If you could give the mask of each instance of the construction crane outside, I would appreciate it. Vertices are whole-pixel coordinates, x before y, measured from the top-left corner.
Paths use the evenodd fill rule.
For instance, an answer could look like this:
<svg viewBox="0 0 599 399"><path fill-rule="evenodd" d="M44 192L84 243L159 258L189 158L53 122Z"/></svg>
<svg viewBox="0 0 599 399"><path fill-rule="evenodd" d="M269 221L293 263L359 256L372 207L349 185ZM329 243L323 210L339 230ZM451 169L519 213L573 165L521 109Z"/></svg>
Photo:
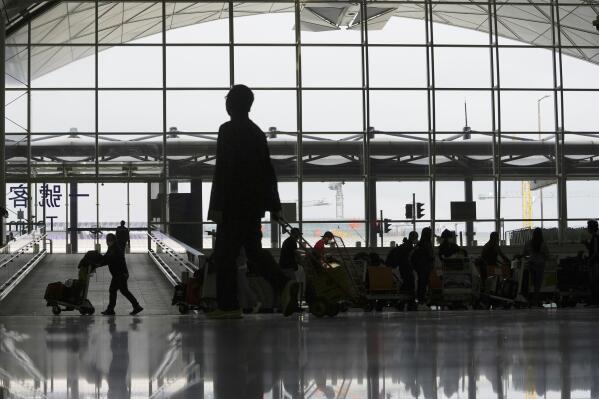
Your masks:
<svg viewBox="0 0 599 399"><path fill-rule="evenodd" d="M336 219L343 219L344 215L344 198L342 186L343 186L344 182L334 182L329 184L329 189L336 192Z"/></svg>

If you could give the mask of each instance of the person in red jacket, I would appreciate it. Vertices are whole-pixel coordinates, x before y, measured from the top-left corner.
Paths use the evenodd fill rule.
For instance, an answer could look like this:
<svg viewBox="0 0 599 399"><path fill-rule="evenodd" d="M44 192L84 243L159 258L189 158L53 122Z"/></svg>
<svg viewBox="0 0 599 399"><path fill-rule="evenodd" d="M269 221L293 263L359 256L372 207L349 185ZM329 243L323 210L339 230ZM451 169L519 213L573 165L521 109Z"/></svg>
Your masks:
<svg viewBox="0 0 599 399"><path fill-rule="evenodd" d="M321 259L324 259L325 251L325 246L329 244L334 238L333 234L329 231L326 231L323 235L320 240L318 240L314 246L314 251L319 255Z"/></svg>

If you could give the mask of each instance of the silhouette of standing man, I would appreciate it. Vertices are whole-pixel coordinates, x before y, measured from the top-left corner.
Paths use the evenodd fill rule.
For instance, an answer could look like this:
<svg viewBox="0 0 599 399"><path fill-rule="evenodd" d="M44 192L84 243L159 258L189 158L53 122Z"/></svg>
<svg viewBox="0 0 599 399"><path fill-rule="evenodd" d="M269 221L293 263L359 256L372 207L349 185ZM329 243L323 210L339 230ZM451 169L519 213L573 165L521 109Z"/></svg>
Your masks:
<svg viewBox="0 0 599 399"><path fill-rule="evenodd" d="M129 230L125 225L126 223L123 219L120 223L120 224L121 225L116 228L116 235L117 243L121 249L125 252L127 245L130 245L130 239Z"/></svg>
<svg viewBox="0 0 599 399"><path fill-rule="evenodd" d="M249 261L259 262L261 219L268 210L273 218L279 217L281 209L276 176L271 161L265 135L257 125L249 119L249 112L254 100L253 92L246 85L234 85L226 97L226 108L231 120L221 125L218 136L215 168L209 210L209 218L217 224L217 232L214 255L217 268L217 297L218 309L208 314L208 318L221 319L242 318L238 298L236 260L242 246ZM283 289L281 301L284 315L289 315L293 313L297 304L297 283L288 282Z"/></svg>

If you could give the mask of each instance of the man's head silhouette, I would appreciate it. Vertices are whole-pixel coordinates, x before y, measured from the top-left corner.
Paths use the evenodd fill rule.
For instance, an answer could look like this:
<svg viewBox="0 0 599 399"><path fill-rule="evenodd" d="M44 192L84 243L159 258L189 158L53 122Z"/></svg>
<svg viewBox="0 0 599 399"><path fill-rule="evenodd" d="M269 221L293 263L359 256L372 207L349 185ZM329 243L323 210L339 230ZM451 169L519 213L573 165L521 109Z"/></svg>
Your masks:
<svg viewBox="0 0 599 399"><path fill-rule="evenodd" d="M244 85L234 85L227 95L226 98L226 108L229 115L233 118L243 116L247 116L250 110L254 100L254 95L250 88Z"/></svg>

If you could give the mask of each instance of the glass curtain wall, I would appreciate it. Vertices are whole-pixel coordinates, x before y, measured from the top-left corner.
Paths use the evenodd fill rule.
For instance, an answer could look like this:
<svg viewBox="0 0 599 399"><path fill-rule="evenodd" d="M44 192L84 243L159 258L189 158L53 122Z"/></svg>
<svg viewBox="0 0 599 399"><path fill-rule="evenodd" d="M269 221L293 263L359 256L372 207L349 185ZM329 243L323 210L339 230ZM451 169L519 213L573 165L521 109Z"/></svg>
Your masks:
<svg viewBox="0 0 599 399"><path fill-rule="evenodd" d="M401 240L412 227L432 226L438 235L445 228L459 231L465 241L483 242L494 229L509 241L511 231L532 227L559 228L561 239L567 239L566 227L580 227L584 219L597 216L584 191L594 185L599 127L595 109L599 99L599 36L593 26L596 5L571 0L546 2L413 1L297 2L60 2L28 20L19 20L9 25L6 52L6 130L7 178L10 185L30 187L45 182L149 182L155 188L138 192L156 199L148 211L151 220L168 231L171 225L199 224L202 231L212 229L205 216L209 193L201 189L211 182L219 124L227 119L223 98L232 84L243 83L253 88L256 98L251 117L265 131L286 202L295 204L297 221L313 241L325 230L337 231L351 245L379 245ZM198 191L200 215L191 221L169 219L169 195L188 192L177 188L189 184ZM477 218L473 223L451 220L451 201L477 201ZM423 209L414 221L404 210L413 201ZM379 236L380 218L389 219L390 231ZM265 222L265 245L272 243L269 224ZM205 235L201 245L211 247L210 235ZM25 214L35 215L31 205Z"/></svg>

